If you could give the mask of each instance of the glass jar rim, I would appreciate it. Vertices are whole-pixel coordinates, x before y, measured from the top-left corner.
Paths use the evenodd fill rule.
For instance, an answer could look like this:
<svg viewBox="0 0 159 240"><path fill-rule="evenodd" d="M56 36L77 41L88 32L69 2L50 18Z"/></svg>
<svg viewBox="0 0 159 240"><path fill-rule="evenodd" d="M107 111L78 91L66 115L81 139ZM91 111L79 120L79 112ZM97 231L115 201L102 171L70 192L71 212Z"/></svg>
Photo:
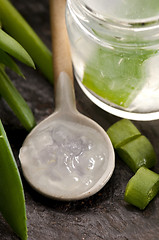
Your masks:
<svg viewBox="0 0 159 240"><path fill-rule="evenodd" d="M123 21L119 21L115 18L110 18L100 15L84 4L83 0L67 0L68 8L75 21L81 30L87 34L90 38L104 46L111 47L111 46L115 47L117 46L123 48L150 48L153 46L158 49L159 45L159 16L157 19L151 18L147 19L147 21L143 22L131 22Z"/></svg>
<svg viewBox="0 0 159 240"><path fill-rule="evenodd" d="M95 12L91 7L86 4L85 4L83 0L76 0L77 5L79 5L80 3L81 8L91 17L103 22L104 23L105 21L105 23L113 25L113 26L118 28L119 27L123 29L138 29L139 32L139 29L144 29L159 28L159 14L155 16L151 17L143 18L139 19L139 18L134 19L128 18L120 18L108 15L104 15L97 11Z"/></svg>

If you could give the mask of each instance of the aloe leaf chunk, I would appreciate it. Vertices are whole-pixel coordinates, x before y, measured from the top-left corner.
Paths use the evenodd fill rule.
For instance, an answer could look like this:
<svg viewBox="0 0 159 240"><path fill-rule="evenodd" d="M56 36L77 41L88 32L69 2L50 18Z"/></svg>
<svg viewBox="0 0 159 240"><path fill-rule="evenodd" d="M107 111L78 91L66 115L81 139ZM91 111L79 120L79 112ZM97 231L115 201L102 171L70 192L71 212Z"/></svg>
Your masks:
<svg viewBox="0 0 159 240"><path fill-rule="evenodd" d="M0 30L0 49L8 53L19 60L20 61L24 63L29 66L33 67L33 68L35 67L33 61L29 55L23 47L13 38L6 33L1 29Z"/></svg>
<svg viewBox="0 0 159 240"><path fill-rule="evenodd" d="M142 135L132 140L116 149L117 152L120 157L130 168L134 172L135 172L142 166L144 166L148 168L152 168L155 165L156 161L156 155L153 147L149 140L144 136Z"/></svg>
<svg viewBox="0 0 159 240"><path fill-rule="evenodd" d="M144 167L141 167L136 173L129 181L126 188L124 197L125 201L139 208L139 209L143 210L156 195L159 191L159 175L156 173Z"/></svg>
<svg viewBox="0 0 159 240"><path fill-rule="evenodd" d="M0 64L0 95L4 98L15 114L20 121L22 125L26 128L26 130L30 131L35 125L36 124L35 121L33 114L31 110L26 102L17 90L13 84L10 79L5 72L3 68Z"/></svg>
<svg viewBox="0 0 159 240"><path fill-rule="evenodd" d="M22 240L26 240L27 238L27 234L26 213L25 200L24 195L23 188L20 176L14 157L9 143L4 129L1 120L0 123L0 211L6 220L13 230Z"/></svg>
<svg viewBox="0 0 159 240"><path fill-rule="evenodd" d="M123 119L113 124L107 131L108 136L109 136L112 143L115 149L135 138L138 136L142 135L141 134L139 131L131 121L126 119Z"/></svg>
<svg viewBox="0 0 159 240"><path fill-rule="evenodd" d="M83 80L83 84L89 89L101 97L105 100L115 104L121 107L128 108L131 103L138 94L144 85L146 81L146 72L144 66L144 61L150 57L155 52L151 51L131 51L128 53L124 53L124 50L120 52L114 49L110 50L100 47L95 49L91 57L87 62L85 66Z"/></svg>

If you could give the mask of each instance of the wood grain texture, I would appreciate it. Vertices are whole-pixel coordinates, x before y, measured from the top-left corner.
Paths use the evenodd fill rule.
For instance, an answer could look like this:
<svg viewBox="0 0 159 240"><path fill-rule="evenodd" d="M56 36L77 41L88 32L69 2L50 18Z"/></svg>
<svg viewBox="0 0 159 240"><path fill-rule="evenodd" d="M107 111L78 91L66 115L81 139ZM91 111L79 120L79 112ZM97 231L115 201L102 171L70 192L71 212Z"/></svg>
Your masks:
<svg viewBox="0 0 159 240"><path fill-rule="evenodd" d="M121 240L159 240L159 195L155 198L145 210L141 211L136 208L125 203L123 199L126 184L133 174L121 160L116 157L116 167L113 176L106 186L97 194L85 200L73 202L63 202L50 200L37 193L30 187L21 174L24 186L26 201L28 224L28 240ZM8 72L14 83L31 107L35 115L37 122L42 120L53 112L54 107L53 92L53 88L44 78L39 71L35 71L21 64L21 67L26 77L26 80L19 78L15 73ZM12 0L13 3L33 27L49 48L51 49L51 38L49 14L49 2L45 0L30 0L26 1L18 0ZM23 142L27 134L16 118L3 100L0 98L0 114L20 170L21 172L18 156L19 149ZM77 107L79 111L95 120L106 130L110 125L120 119L107 113L95 106L83 93L75 81L75 86L77 103ZM159 159L159 120L150 122L134 122L143 135L147 136L152 143ZM0 240L18 240L18 239L0 215ZM159 173L159 161L153 170Z"/></svg>
<svg viewBox="0 0 159 240"><path fill-rule="evenodd" d="M57 0L59 1L54 0L50 0L50 17L51 21L52 37L52 43L53 59L54 79L55 84L60 74L60 73L64 71L69 75L73 81L72 65L70 53L68 37L66 28L65 17L65 9L66 1L64 0Z"/></svg>

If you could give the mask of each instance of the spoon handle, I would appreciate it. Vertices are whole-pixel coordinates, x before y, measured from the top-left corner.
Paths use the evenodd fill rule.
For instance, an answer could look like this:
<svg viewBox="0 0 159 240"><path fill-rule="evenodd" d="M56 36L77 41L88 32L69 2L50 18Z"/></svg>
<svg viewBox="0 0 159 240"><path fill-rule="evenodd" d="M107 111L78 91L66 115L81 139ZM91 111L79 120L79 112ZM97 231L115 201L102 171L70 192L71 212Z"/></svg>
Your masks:
<svg viewBox="0 0 159 240"><path fill-rule="evenodd" d="M69 47L69 43L67 33L65 21L65 12L66 0L50 0L50 9L51 21L52 39L53 61L54 82L55 88L55 105L56 111L60 112L66 115L66 113L68 114L72 113L76 111L75 94L74 95L73 78L72 65Z"/></svg>
<svg viewBox="0 0 159 240"><path fill-rule="evenodd" d="M61 72L66 72L72 80L73 81L72 65L69 47L69 43L67 33L65 21L65 12L66 0L50 0L50 14L51 18L52 38L52 43L53 59L54 79L55 84Z"/></svg>

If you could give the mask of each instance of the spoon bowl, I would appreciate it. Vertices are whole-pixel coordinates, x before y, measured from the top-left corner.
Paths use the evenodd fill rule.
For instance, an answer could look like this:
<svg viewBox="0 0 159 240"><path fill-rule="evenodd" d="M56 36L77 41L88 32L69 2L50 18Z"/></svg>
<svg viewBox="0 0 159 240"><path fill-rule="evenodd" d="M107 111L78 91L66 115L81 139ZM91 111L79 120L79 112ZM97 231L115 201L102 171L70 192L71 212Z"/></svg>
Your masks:
<svg viewBox="0 0 159 240"><path fill-rule="evenodd" d="M75 107L74 94L72 87L72 82L66 73L61 73L57 83L58 103L54 113L39 124L32 131L27 137L20 151L20 158L24 176L34 189L46 196L50 198L54 198L62 200L79 200L90 196L96 193L105 185L112 175L114 168L114 151L110 139L104 130L95 122L77 111ZM60 95L63 91L65 94Z"/></svg>

